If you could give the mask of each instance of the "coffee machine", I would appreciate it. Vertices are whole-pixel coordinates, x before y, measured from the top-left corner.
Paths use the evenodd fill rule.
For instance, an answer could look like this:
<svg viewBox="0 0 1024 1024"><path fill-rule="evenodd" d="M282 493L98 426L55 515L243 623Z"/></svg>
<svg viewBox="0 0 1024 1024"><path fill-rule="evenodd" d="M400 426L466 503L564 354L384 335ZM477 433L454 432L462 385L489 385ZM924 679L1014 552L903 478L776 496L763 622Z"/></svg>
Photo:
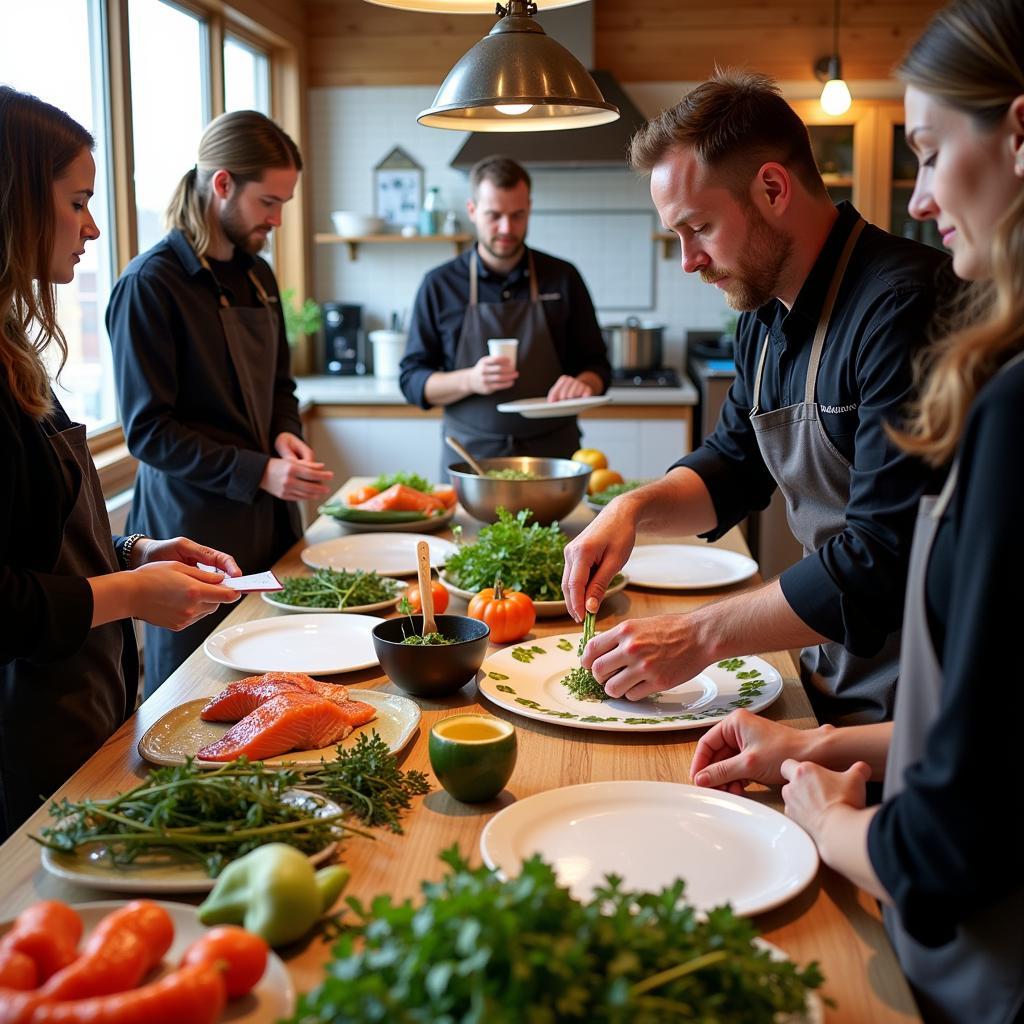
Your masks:
<svg viewBox="0 0 1024 1024"><path fill-rule="evenodd" d="M368 343L362 327L362 306L338 302L329 302L322 305L323 323L323 348L322 371L332 375L363 375L371 372Z"/></svg>

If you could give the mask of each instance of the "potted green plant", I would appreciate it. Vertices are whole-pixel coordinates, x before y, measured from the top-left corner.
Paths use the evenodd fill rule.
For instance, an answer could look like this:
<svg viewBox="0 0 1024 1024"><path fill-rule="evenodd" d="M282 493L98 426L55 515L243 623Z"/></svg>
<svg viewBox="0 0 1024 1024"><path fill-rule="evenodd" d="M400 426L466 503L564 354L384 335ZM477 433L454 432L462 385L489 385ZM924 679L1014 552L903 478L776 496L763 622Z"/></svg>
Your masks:
<svg viewBox="0 0 1024 1024"><path fill-rule="evenodd" d="M287 340L293 351L293 372L300 374L309 372L310 356L308 338L318 333L322 325L322 315L320 307L313 299L307 298L301 305L297 302L295 289L289 288L282 291L281 298Z"/></svg>

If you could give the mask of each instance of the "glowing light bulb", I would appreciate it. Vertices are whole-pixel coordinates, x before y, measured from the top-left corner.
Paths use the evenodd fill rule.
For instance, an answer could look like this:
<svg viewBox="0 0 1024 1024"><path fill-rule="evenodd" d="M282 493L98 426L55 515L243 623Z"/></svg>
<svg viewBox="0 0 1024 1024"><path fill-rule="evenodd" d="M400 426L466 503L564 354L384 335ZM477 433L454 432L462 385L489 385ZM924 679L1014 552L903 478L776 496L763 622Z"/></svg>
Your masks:
<svg viewBox="0 0 1024 1024"><path fill-rule="evenodd" d="M824 111L831 116L838 116L849 110L852 101L849 89L844 80L840 78L834 78L826 82L821 92L820 103Z"/></svg>
<svg viewBox="0 0 1024 1024"><path fill-rule="evenodd" d="M501 113L510 116L518 116L528 113L532 108L533 104L496 104L495 109Z"/></svg>

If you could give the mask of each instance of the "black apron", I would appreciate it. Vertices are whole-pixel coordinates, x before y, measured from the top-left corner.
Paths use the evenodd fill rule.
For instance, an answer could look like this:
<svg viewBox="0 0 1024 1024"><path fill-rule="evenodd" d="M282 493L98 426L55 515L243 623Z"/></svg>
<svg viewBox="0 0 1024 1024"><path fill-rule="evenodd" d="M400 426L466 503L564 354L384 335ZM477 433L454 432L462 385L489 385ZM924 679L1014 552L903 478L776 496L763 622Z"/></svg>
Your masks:
<svg viewBox="0 0 1024 1024"><path fill-rule="evenodd" d="M580 434L575 416L530 420L518 415L498 412L496 406L506 402L546 395L563 371L558 358L541 302L532 253L528 253L528 272L530 280L530 299L488 303L478 302L478 253L474 250L470 262L470 301L465 313L455 354L454 369L473 367L488 351L487 340L493 338L518 338L517 365L519 376L512 387L489 395L471 395L444 408L442 435L450 434L477 458L523 455L569 458L580 446ZM443 479L448 480L447 466L460 460L444 445L442 452L441 473Z"/></svg>
<svg viewBox="0 0 1024 1024"><path fill-rule="evenodd" d="M81 648L73 656L54 662L16 661L15 686L5 699L2 773L5 827L13 830L92 756L134 710L137 686L131 621L108 623L90 630ZM67 493L75 495L57 559L51 571L53 575L94 577L119 571L100 482L88 449L85 425L76 423L49 438L62 472ZM133 678L125 678L125 663L132 668Z"/></svg>
<svg viewBox="0 0 1024 1024"><path fill-rule="evenodd" d="M160 539L181 535L233 555L244 573L266 570L302 535L298 509L294 503L283 503L261 489L251 503L237 501L194 486L186 479L171 476L144 464L140 464L128 528ZM258 450L271 454L270 428L272 419L279 324L271 308L271 300L251 269L248 274L261 301L260 307L233 307L219 282L219 317ZM147 624L144 631L145 695L149 697L210 634L234 607L229 602L185 629L177 632ZM207 259L200 257L201 265L213 275Z"/></svg>
<svg viewBox="0 0 1024 1024"><path fill-rule="evenodd" d="M785 497L788 525L808 556L845 529L851 465L829 440L822 425L815 396L817 375L835 300L851 254L865 222L860 219L849 236L834 273L816 329L806 376L804 401L769 412L758 411L769 340L766 333L756 373L750 419L764 462ZM853 656L841 643L829 642L802 650L802 678L818 720L835 724L860 724L886 721L891 719L899 653L899 633L891 635L879 653L871 658Z"/></svg>
<svg viewBox="0 0 1024 1024"><path fill-rule="evenodd" d="M921 945L904 930L894 907L883 907L884 921L904 972L914 987L925 1020L932 1024L1011 1024L1024 1009L1024 885L1018 876L1016 887L1006 897L962 924L951 942L935 949ZM906 770L924 756L928 734L941 709L943 673L930 636L925 598L927 569L938 524L956 488L957 469L955 464L940 496L921 499L912 548L905 603L899 687L897 691L893 733L887 760L883 797L895 797L904 789ZM1000 828L1021 826L1012 816L1005 823L991 822L992 836L997 843ZM992 785L1015 785L1014 780L993 780Z"/></svg>

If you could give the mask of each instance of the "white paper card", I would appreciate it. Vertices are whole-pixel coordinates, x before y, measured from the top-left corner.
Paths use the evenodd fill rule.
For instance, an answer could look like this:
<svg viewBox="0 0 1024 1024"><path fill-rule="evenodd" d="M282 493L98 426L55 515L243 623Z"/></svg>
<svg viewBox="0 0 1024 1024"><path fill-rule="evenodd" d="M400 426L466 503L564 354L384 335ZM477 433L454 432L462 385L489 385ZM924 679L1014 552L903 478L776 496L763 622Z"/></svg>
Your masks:
<svg viewBox="0 0 1024 1024"><path fill-rule="evenodd" d="M223 576L221 584L242 593L279 591L284 589L281 583L272 571L236 577ZM221 570L213 566L199 563L197 567L204 571L214 573L221 573Z"/></svg>

